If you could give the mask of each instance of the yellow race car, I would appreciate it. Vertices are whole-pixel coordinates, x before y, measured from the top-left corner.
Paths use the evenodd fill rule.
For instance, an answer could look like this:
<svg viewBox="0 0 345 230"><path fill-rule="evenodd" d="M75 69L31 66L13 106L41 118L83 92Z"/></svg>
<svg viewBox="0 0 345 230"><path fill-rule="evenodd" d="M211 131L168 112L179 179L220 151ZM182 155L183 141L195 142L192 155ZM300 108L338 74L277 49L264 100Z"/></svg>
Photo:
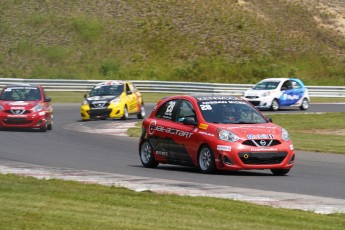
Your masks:
<svg viewBox="0 0 345 230"><path fill-rule="evenodd" d="M89 94L84 96L84 101L82 102L80 111L81 115L81 119L85 121L92 119L105 119L110 118L114 119L117 118L126 119L132 114L136 114L139 119L143 119L145 115L145 111L144 104L141 93L137 90L133 83L125 81L107 81L98 84L92 88Z"/></svg>

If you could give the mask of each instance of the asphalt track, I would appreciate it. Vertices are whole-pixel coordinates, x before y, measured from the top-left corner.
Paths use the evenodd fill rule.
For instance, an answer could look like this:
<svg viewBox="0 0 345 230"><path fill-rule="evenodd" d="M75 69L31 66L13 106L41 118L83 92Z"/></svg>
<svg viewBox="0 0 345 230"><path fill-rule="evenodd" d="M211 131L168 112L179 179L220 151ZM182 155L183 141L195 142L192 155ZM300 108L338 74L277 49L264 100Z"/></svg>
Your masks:
<svg viewBox="0 0 345 230"><path fill-rule="evenodd" d="M124 136L126 129L138 121L134 116L127 121L113 120L106 120L83 122L79 120L79 104L54 104L54 129L45 133L30 131L4 130L0 132L0 172L34 176L48 178L72 179L105 184L115 184L138 190L153 190L159 192L170 192L191 195L204 195L243 200L277 207L296 208L314 211L320 213L345 212L345 156L340 154L318 153L296 151L296 164L287 176L273 176L270 171L252 171L222 172L211 175L200 174L197 169L177 166L161 165L156 169L148 169L141 166L138 151L138 139ZM345 112L345 104L312 104L307 112ZM280 112L293 113L302 111L287 109ZM151 111L153 107L150 103L147 107L147 112Z"/></svg>

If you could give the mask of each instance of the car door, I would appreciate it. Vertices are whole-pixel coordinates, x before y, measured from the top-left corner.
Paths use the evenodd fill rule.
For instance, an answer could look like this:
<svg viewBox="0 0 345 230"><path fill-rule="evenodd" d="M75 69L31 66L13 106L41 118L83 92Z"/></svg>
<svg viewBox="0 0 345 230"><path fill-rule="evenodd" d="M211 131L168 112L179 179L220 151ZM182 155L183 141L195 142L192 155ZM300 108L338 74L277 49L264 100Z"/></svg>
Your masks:
<svg viewBox="0 0 345 230"><path fill-rule="evenodd" d="M279 99L279 104L282 106L289 106L294 104L298 101L300 97L298 93L298 89L297 92L293 87L292 81L291 80L287 80L282 84L281 88L282 94L280 98Z"/></svg>
<svg viewBox="0 0 345 230"><path fill-rule="evenodd" d="M299 82L295 80L291 80L293 90L293 94L295 99L295 103L294 104L302 98L303 98L305 93L305 89Z"/></svg>
<svg viewBox="0 0 345 230"><path fill-rule="evenodd" d="M42 87L43 100L46 113L47 119L47 120L52 121L53 119L53 108L51 104L51 98L47 96L47 95L43 88Z"/></svg>
<svg viewBox="0 0 345 230"><path fill-rule="evenodd" d="M155 150L156 157L168 162L174 158L169 150L173 149L173 144L175 140L174 135L172 135L173 117L175 117L177 106L180 102L179 100L175 99L174 100L170 100L166 102L158 108L155 115L155 119L150 122L149 129L150 141L153 146Z"/></svg>
<svg viewBox="0 0 345 230"><path fill-rule="evenodd" d="M167 102L159 108L156 114L156 118L160 118L155 121L156 123L155 132L159 134L155 144L156 154L164 157L167 162L168 163L184 165L193 165L192 160L187 150L187 146L186 146L193 136L193 132L194 127L190 125L184 125L182 116L176 114L180 114L185 110L181 110L181 106L185 109L185 103L180 100L172 100ZM178 117L181 119L178 121Z"/></svg>
<svg viewBox="0 0 345 230"><path fill-rule="evenodd" d="M196 156L198 149L198 142L196 139L195 132L198 121L194 106L190 101L186 100L181 100L177 111L176 112L174 127L180 132L176 142L178 144L170 151L174 152L174 156L185 165L193 165L193 159L195 159L198 157ZM186 120L191 118L194 124L188 123L187 124Z"/></svg>
<svg viewBox="0 0 345 230"><path fill-rule="evenodd" d="M138 111L137 97L135 93L134 93L129 85L129 83L126 83L125 86L126 100L127 108L129 113L133 113Z"/></svg>

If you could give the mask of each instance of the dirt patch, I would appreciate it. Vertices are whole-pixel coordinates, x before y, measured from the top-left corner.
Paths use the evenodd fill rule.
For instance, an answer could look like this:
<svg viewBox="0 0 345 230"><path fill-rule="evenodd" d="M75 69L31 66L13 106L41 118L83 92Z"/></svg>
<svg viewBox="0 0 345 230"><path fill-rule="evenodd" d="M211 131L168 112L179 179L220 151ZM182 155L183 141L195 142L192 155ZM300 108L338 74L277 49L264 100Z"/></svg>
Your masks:
<svg viewBox="0 0 345 230"><path fill-rule="evenodd" d="M320 1L312 0L304 0L303 2L306 6L313 7L319 11L323 17L318 16L314 16L314 18L321 27L326 27L334 30L345 36L345 1L341 0L318 0Z"/></svg>
<svg viewBox="0 0 345 230"><path fill-rule="evenodd" d="M297 132L308 133L317 134L334 135L345 136L345 129L313 129L309 130L300 130Z"/></svg>

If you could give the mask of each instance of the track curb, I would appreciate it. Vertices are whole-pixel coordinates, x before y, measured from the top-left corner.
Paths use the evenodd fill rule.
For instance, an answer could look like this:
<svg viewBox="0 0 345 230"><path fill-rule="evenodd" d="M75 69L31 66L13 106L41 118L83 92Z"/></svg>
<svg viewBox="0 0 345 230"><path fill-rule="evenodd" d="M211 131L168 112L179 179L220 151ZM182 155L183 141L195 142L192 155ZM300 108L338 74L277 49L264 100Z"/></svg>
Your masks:
<svg viewBox="0 0 345 230"><path fill-rule="evenodd" d="M111 173L100 172L67 168L53 167L44 166L12 161L0 160L0 173L5 174L13 174L21 176L26 176L33 177L44 180L57 179L75 181L83 183L90 183L108 186L115 186L124 187L137 192L150 191L162 194L172 194L190 196L200 196L229 199L248 202L262 205L266 205L277 208L296 209L314 212L320 214L345 213L345 200L341 199L330 198L315 196L259 190L253 189L238 188L236 187L194 183L145 177L133 176Z"/></svg>

